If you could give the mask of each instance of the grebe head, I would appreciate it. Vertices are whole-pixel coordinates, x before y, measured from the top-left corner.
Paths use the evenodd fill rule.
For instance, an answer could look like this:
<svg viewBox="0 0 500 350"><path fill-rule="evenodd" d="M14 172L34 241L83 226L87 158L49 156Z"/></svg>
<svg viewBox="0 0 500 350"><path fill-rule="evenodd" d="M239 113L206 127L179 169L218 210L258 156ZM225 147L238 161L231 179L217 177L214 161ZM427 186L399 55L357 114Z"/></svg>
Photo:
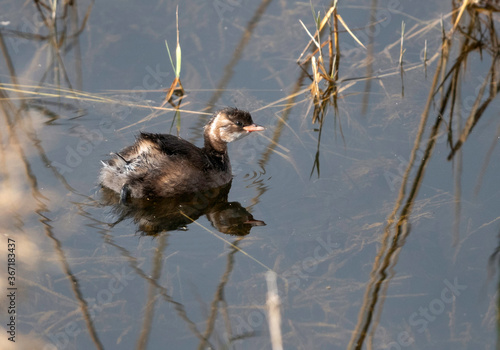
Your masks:
<svg viewBox="0 0 500 350"><path fill-rule="evenodd" d="M252 119L250 113L234 108L229 107L218 111L214 115L206 125L204 131L205 141L205 145L210 144L213 148L218 149L217 145L224 144L237 140L255 131L261 131L266 128L255 124Z"/></svg>

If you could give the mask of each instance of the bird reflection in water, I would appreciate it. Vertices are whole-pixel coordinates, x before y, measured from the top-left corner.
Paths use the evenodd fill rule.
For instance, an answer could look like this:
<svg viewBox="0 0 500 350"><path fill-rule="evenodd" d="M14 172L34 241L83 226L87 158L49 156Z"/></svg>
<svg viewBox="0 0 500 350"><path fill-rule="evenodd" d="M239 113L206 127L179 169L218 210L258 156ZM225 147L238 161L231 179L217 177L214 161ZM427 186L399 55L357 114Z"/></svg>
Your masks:
<svg viewBox="0 0 500 350"><path fill-rule="evenodd" d="M239 202L228 202L228 196L231 186L231 182L223 186L201 192L192 193L174 197L158 198L131 198L124 204L120 202L120 196L115 192L105 187L101 188L101 204L112 207L112 212L119 218L110 225L113 227L124 220L130 218L137 224L139 233L147 235L155 235L165 231L182 230L187 230L187 226L203 215L205 215L215 229L222 233L239 236L248 235L254 226L264 226L265 222L255 219Z"/></svg>

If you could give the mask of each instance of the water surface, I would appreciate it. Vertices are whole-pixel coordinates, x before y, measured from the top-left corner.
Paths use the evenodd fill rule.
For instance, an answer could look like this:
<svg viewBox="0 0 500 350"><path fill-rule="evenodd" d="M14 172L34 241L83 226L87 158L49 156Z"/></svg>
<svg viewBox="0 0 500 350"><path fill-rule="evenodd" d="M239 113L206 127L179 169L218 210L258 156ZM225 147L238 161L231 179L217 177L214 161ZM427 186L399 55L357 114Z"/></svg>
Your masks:
<svg viewBox="0 0 500 350"><path fill-rule="evenodd" d="M450 162L449 124L457 141L492 66L493 44L485 39L483 52L472 48L461 71L452 122L448 106L434 138L431 131L450 80L437 87L419 146L413 149L443 47L441 17L447 34L453 26L452 2L339 2L338 12L367 48L363 49L341 26L337 109L329 103L322 124L311 122L315 106L309 88L311 79L296 63L310 39L299 20L313 32L314 23L309 2L196 1L78 3L66 7L58 2L56 28L51 27L49 10L28 1L21 7L3 1L1 76L2 90L1 213L5 257L8 238L16 240L16 343L7 340L9 299L2 298L2 349L155 349L161 347L176 349L270 349L265 272L276 271L281 300L283 345L287 349L375 349L432 348L449 349L494 348L497 343L497 285L498 207L498 101L493 97L467 139ZM260 135L252 135L229 146L234 176L229 193L191 213L196 222L169 215L169 201L152 208L135 207L130 212L103 198L97 180L102 159L132 142L139 131L175 133L201 146L201 129L213 111L228 105L251 111L254 121L268 128ZM178 4L182 61L181 80L186 94L180 105L180 124L172 107L158 110L174 77L164 42L176 46L175 12ZM465 35L453 35L445 74L460 55ZM405 21L404 68L399 67L401 22ZM314 2L315 9L323 16L329 2ZM240 226L250 216L266 225ZM8 279L4 268L0 285L6 295ZM465 32L472 14L465 12L461 29ZM479 101L484 103L489 93L489 83ZM430 140L435 140L431 153L425 153ZM493 34L498 17L492 12ZM427 44L427 63L422 62Z"/></svg>

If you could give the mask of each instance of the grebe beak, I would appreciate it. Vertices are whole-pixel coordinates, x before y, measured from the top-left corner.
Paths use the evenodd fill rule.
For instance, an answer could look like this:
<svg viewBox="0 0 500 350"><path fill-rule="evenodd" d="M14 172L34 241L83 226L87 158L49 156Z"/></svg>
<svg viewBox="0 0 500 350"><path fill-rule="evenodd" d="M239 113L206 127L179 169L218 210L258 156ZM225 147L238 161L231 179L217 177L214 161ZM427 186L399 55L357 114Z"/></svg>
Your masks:
<svg viewBox="0 0 500 350"><path fill-rule="evenodd" d="M254 124L247 126L243 127L244 130L248 132L261 131L265 130L265 128L259 125Z"/></svg>

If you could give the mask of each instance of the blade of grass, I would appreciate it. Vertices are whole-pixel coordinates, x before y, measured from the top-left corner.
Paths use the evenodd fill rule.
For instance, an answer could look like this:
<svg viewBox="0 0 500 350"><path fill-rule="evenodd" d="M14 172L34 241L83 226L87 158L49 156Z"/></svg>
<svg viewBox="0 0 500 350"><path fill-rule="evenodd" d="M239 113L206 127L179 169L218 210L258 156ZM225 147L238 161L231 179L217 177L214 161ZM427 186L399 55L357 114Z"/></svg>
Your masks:
<svg viewBox="0 0 500 350"><path fill-rule="evenodd" d="M357 43L361 46L366 50L366 48L361 42L354 34L349 28L342 18L338 13L337 16L337 17L344 27Z"/></svg>
<svg viewBox="0 0 500 350"><path fill-rule="evenodd" d="M471 0L464 0L462 1L462 5L461 7L458 15L455 22L452 32L454 32L455 31L466 8L470 1Z"/></svg>
<svg viewBox="0 0 500 350"><path fill-rule="evenodd" d="M172 67L173 71L176 72L176 69L173 62L170 52L167 40L165 38L165 42L167 50L169 57Z"/></svg>
<svg viewBox="0 0 500 350"><path fill-rule="evenodd" d="M424 63L428 62L427 61L427 40L425 40L424 45Z"/></svg>
<svg viewBox="0 0 500 350"><path fill-rule="evenodd" d="M328 21L333 12L336 10L337 0L335 0L333 4L321 22L318 29L320 31L322 30L324 26Z"/></svg>
<svg viewBox="0 0 500 350"><path fill-rule="evenodd" d="M337 71L336 72L336 67L337 55L334 55L331 68L331 77L330 75L331 80L336 80L335 78Z"/></svg>
<svg viewBox="0 0 500 350"><path fill-rule="evenodd" d="M316 12L314 8L314 6L312 2L312 0L310 0L310 4L313 17L314 20L316 25L317 29L319 28L319 13L318 16L316 16Z"/></svg>
<svg viewBox="0 0 500 350"><path fill-rule="evenodd" d="M165 38L165 43L170 61L173 70L177 79L178 78L180 77L181 65L181 49L179 40L179 36L178 15L178 9L177 7L176 16L177 37L176 53L175 51L176 57L176 64L174 65L173 59L172 59L167 40Z"/></svg>
<svg viewBox="0 0 500 350"><path fill-rule="evenodd" d="M310 37L313 42L314 42L318 49L321 49L320 46L319 42L315 39L315 38L309 31L305 25L300 19L299 21L302 25L307 33Z"/></svg>
<svg viewBox="0 0 500 350"><path fill-rule="evenodd" d="M322 20L320 24L318 29L317 34L319 34L323 28L324 26L328 21L330 17L336 8L337 0L335 0L333 5L332 6L326 14ZM308 49L311 44L314 40L313 38L306 46L302 52L297 60L299 63L302 57ZM310 59L308 59L301 63L304 63L306 62Z"/></svg>
<svg viewBox="0 0 500 350"><path fill-rule="evenodd" d="M319 79L319 75L316 60L317 59L313 56L311 62L312 60L313 76L313 87L312 92L313 94L319 102L320 97L318 81Z"/></svg>
<svg viewBox="0 0 500 350"><path fill-rule="evenodd" d="M401 37L400 52L399 65L402 66L403 62L403 55L405 51L403 48L404 43L404 39L405 23L406 22L402 21L401 30Z"/></svg>
<svg viewBox="0 0 500 350"><path fill-rule="evenodd" d="M178 7L177 5L176 14L176 19L177 35L177 39L176 58L176 68L175 73L177 78L181 77L180 76L181 68L181 50L179 38L179 30L178 11Z"/></svg>

